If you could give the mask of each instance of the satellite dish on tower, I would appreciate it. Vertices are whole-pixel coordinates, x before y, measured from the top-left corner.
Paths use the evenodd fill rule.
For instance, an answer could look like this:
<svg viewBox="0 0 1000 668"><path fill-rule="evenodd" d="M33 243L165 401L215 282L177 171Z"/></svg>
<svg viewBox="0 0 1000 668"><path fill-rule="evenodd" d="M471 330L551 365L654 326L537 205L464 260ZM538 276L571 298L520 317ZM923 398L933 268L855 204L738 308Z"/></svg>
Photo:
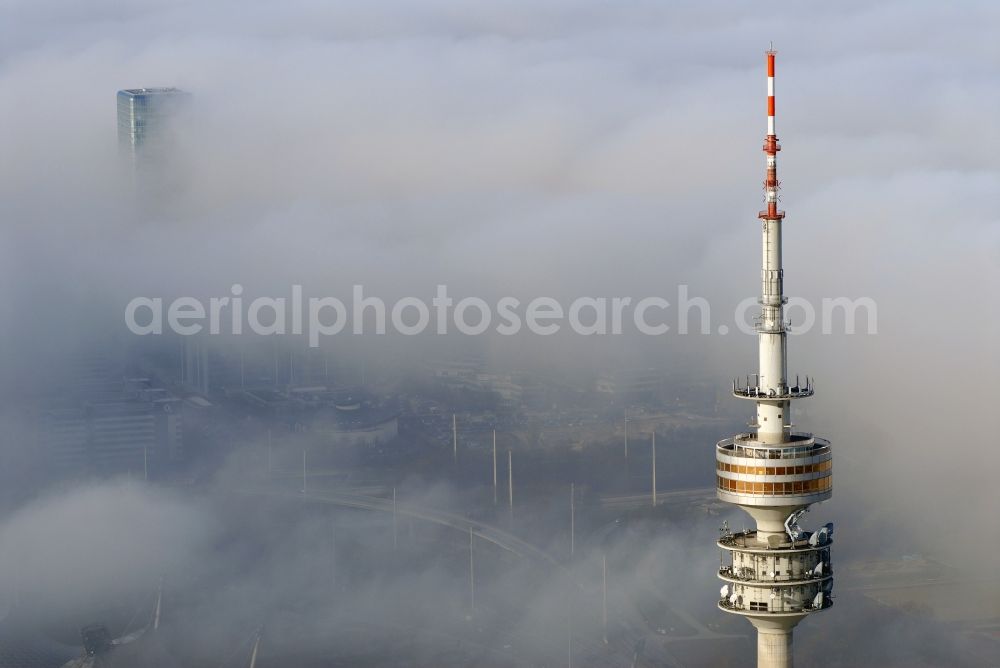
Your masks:
<svg viewBox="0 0 1000 668"><path fill-rule="evenodd" d="M805 507L791 513L786 519L784 523L785 530L792 542L794 542L802 537L804 533L802 529L799 527L798 522L804 513L808 512L808 507Z"/></svg>
<svg viewBox="0 0 1000 668"><path fill-rule="evenodd" d="M729 589L728 585L723 585L720 590L720 596L724 599L728 597L729 593Z"/></svg>

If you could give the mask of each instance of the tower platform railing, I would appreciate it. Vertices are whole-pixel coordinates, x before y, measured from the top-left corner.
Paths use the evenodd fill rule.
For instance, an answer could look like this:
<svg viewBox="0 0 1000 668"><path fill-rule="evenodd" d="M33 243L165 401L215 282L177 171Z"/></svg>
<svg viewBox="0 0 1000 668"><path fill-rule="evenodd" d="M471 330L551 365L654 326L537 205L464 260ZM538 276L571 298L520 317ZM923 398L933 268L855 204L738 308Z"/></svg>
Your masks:
<svg viewBox="0 0 1000 668"><path fill-rule="evenodd" d="M744 614L779 617L793 617L820 611L829 608L833 605L833 601L831 597L825 596L820 607L814 606L810 603L804 603L801 607L797 607L793 610L775 610L753 607L748 604L733 603L726 599L719 600L718 607L724 611Z"/></svg>
<svg viewBox="0 0 1000 668"><path fill-rule="evenodd" d="M757 435L753 433L744 433L717 441L717 455L732 457L754 459L799 459L826 455L830 453L830 442L825 439L816 437L811 434L802 432L790 432L787 436L787 442L780 444L764 444L757 440Z"/></svg>
<svg viewBox="0 0 1000 668"><path fill-rule="evenodd" d="M797 585L817 583L832 579L834 572L825 570L823 575L815 576L811 575L794 573L790 575L785 574L770 576L759 574L750 569L735 569L731 566L727 565L719 567L718 575L721 579L736 583L754 584L764 586Z"/></svg>

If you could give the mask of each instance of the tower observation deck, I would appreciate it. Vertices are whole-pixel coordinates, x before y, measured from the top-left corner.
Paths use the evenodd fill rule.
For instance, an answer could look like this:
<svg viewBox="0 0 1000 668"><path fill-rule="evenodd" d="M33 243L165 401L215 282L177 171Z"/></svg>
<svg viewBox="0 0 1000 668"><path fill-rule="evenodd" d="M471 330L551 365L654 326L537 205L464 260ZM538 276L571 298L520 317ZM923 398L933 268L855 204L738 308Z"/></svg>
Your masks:
<svg viewBox="0 0 1000 668"><path fill-rule="evenodd" d="M718 545L724 559L717 576L723 581L718 607L725 612L745 616L758 629L758 668L786 668L792 666L792 629L804 618L831 606L833 578L830 555L833 524L828 524L811 533L799 527L798 521L811 505L832 497L832 459L830 443L809 433L792 431L791 402L814 395L813 379L788 376L786 350L788 325L784 317L785 303L782 262L782 226L785 213L777 209L780 184L777 177L776 157L781 148L775 133L774 75L775 51L766 52L768 125L763 147L766 159L765 209L759 213L762 235L761 310L756 322L759 352L759 371L733 382L733 396L754 402L756 414L750 431L719 441L716 447L717 498L739 506L753 518L757 528L732 534L724 525Z"/></svg>

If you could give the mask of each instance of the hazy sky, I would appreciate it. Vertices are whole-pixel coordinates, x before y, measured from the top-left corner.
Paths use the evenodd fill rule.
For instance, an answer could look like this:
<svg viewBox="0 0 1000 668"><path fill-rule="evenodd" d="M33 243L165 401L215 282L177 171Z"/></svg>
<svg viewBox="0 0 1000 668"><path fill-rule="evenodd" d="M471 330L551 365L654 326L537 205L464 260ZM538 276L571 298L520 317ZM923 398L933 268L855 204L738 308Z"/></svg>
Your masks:
<svg viewBox="0 0 1000 668"><path fill-rule="evenodd" d="M811 409L835 424L838 411L856 411L887 432L937 434L941 454L959 451L981 438L998 358L990 344L997 331L993 294L1000 260L998 173L997 9L990 3L844 3L810 10L795 4L761 7L726 3L589 2L253 3L6 3L0 44L0 195L7 342L59 340L89 313L117 318L128 298L140 294L223 294L236 281L261 294L283 294L297 281L319 294L346 295L350 283L363 283L377 294L430 296L437 282L470 295L662 295L672 298L678 283L687 283L726 319L739 299L756 293L764 99L763 50L772 39L778 49L777 120L786 225L786 292L808 298L871 296L879 304L879 336L793 338L791 364L819 377L824 390ZM188 185L174 218L135 223L124 205L117 163L114 94L121 87L177 85L194 92L200 111L184 148ZM736 375L752 370L752 341L712 336L691 345L721 364L705 373ZM914 403L935 408L913 425ZM906 451L931 446L925 437Z"/></svg>
<svg viewBox="0 0 1000 668"><path fill-rule="evenodd" d="M765 98L764 50L772 39L778 51L777 103L787 293L807 298L872 296L879 306L877 336L803 336L790 341L792 371L816 375L819 392L797 424L834 440L837 471L835 499L822 509L841 523L840 535L874 540L889 527L936 555L975 541L984 556L1000 550L1000 488L994 482L998 315L994 287L1000 279L1000 88L1000 7L990 2L691 3L578 1L477 3L463 2L5 2L0 7L0 291L5 368L59 345L89 318L116 318L133 295L224 294L235 281L265 295L302 282L320 294L347 295L350 283L362 283L387 296L432 296L434 284L447 282L458 294L536 296L672 295L685 282L726 318L738 300L757 292ZM170 214L137 223L124 203L117 167L114 94L121 87L177 85L194 93L199 112L183 146L187 187ZM682 344L669 334L649 355L695 354L719 383L754 370L754 345L750 338L713 336Z"/></svg>

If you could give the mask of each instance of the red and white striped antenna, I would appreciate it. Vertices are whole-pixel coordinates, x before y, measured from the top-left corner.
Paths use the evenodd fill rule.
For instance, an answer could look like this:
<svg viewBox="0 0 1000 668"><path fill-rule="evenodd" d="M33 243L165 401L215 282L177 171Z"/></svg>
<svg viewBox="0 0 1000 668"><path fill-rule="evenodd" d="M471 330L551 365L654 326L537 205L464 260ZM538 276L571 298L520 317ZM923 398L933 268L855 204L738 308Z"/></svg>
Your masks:
<svg viewBox="0 0 1000 668"><path fill-rule="evenodd" d="M759 217L766 220L781 220L784 216L784 212L777 209L779 184L777 177L776 168L776 155L781 149L776 136L775 129L775 60L776 52L772 45L766 52L767 76L767 133L763 148L766 158L766 178L764 182L766 210L760 212Z"/></svg>

